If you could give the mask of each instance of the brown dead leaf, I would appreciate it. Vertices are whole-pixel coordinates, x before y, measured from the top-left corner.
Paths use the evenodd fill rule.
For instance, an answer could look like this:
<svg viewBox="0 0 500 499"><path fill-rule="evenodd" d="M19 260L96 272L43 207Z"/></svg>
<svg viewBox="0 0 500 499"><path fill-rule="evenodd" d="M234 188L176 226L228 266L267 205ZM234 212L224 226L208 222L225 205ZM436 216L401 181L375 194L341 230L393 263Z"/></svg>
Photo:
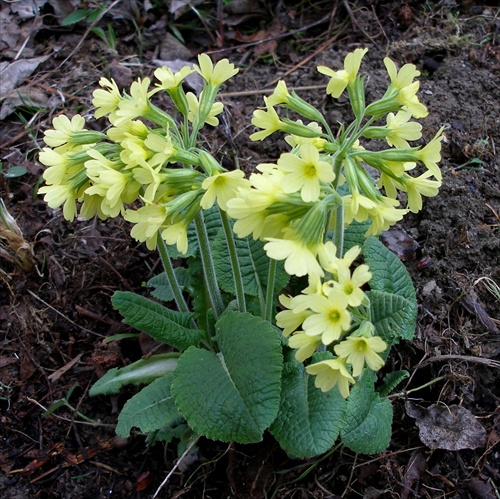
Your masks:
<svg viewBox="0 0 500 499"><path fill-rule="evenodd" d="M461 406L445 406L435 404L426 409L407 401L405 405L406 411L409 416L416 420L416 423L419 428L419 436L422 443L431 449L459 450L464 449L473 449L485 446L486 442L486 431L469 410Z"/></svg>

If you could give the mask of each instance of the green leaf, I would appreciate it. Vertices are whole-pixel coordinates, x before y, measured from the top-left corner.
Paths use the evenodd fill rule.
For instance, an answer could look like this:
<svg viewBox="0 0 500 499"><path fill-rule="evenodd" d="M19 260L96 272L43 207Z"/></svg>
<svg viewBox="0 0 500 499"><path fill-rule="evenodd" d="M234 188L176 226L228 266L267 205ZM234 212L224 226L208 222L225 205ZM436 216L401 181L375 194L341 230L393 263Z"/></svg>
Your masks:
<svg viewBox="0 0 500 499"><path fill-rule="evenodd" d="M375 375L370 369L365 369L359 380L354 386L347 401L347 405L341 432L341 441L351 450L358 453L371 454L383 451L389 446L392 430L392 407L388 399L382 399L374 390Z"/></svg>
<svg viewBox="0 0 500 499"><path fill-rule="evenodd" d="M282 357L280 341L275 329L267 322L248 313L231 311L223 315L216 324L216 339L219 349L219 353L192 347L185 351L180 358L174 374L172 389L179 410L194 431L209 438L230 442L249 443L261 441L264 430L271 424L277 414L280 397L280 382L282 367Z"/></svg>
<svg viewBox="0 0 500 499"><path fill-rule="evenodd" d="M408 340L412 339L416 328L417 310L416 303L398 295L381 291L372 290L365 292L370 300L371 314L371 320L375 327L377 335L381 336L388 345L391 346L399 342L401 338Z"/></svg>
<svg viewBox="0 0 500 499"><path fill-rule="evenodd" d="M80 21L87 18L90 14L92 14L94 10L92 9L78 9L70 14L65 18L61 21L60 25L63 26L67 26L78 23Z"/></svg>
<svg viewBox="0 0 500 499"><path fill-rule="evenodd" d="M117 394L123 386L131 384L143 384L150 383L156 379L174 370L177 365L178 357L174 356L170 353L151 356L147 359L142 359L122 368L114 368L110 370L93 385L89 392L90 396Z"/></svg>
<svg viewBox="0 0 500 499"><path fill-rule="evenodd" d="M20 165L18 166L13 166L6 170L3 174L5 178L15 178L20 177L28 173L28 169L25 167Z"/></svg>
<svg viewBox="0 0 500 499"><path fill-rule="evenodd" d="M118 423L116 429L116 435L128 438L131 428L135 427L139 428L142 432L147 433L172 426L182 418L175 405L174 399L170 391L170 387L173 379L173 375L171 372L157 379L143 389L126 402L118 418Z"/></svg>
<svg viewBox="0 0 500 499"><path fill-rule="evenodd" d="M278 414L271 426L270 431L280 445L289 455L294 457L309 458L326 452L333 446L338 436L343 419L346 403L336 387L332 390L324 393L314 386L314 377L307 375L303 364L294 361L285 363L283 368L281 400Z"/></svg>
<svg viewBox="0 0 500 499"><path fill-rule="evenodd" d="M112 303L114 307L118 309L123 316L126 323L138 329L147 333L156 340L175 346L180 350L184 350L190 346L198 344L203 336L203 331L190 328L190 321L193 316L191 313L184 313L173 311L151 300L131 292L115 292L112 298Z"/></svg>
<svg viewBox="0 0 500 499"><path fill-rule="evenodd" d="M412 339L416 328L417 308L416 296L412 281L403 263L375 237L369 237L363 247L364 260L369 266L373 276L369 283L371 290L366 293L371 303L372 321L375 325L377 332L390 346L398 342L402 338L407 340Z"/></svg>
<svg viewBox="0 0 500 499"><path fill-rule="evenodd" d="M412 281L404 265L399 258L383 245L379 240L374 237L369 237L365 242L363 249L363 254L366 262L369 266L373 276L369 284L371 289L400 295L411 301L416 303L416 295Z"/></svg>
<svg viewBox="0 0 500 499"><path fill-rule="evenodd" d="M174 296L165 273L164 272L151 278L147 283L147 287L155 289L151 293L154 298L165 302L174 301ZM189 272L187 268L183 267L178 267L174 269L174 271L181 290L187 290L189 279Z"/></svg>
<svg viewBox="0 0 500 499"><path fill-rule="evenodd" d="M369 220L363 222L358 222L354 221L345 229L344 238L344 253L356 245L362 247L366 239L365 235L371 225L371 221Z"/></svg>
<svg viewBox="0 0 500 499"><path fill-rule="evenodd" d="M247 237L245 238L235 238L235 243L240 265L240 270L243 281L245 294L252 296L265 295L267 285L268 273L270 261L263 248L264 242ZM221 230L215 240L213 250L213 257L218 281L223 291L233 294L235 293L235 289L229 252L223 230ZM289 276L284 270L283 264L281 263L277 266L275 286L276 294L288 284Z"/></svg>

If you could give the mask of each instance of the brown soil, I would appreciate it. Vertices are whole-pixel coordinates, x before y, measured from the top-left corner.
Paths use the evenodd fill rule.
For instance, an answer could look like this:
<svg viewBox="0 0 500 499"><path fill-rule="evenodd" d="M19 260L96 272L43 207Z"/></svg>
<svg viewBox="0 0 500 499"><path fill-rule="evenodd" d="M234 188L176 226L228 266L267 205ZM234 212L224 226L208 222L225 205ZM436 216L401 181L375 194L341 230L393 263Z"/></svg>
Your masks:
<svg viewBox="0 0 500 499"><path fill-rule="evenodd" d="M287 85L327 112L334 123L346 110L327 101L321 88L300 92L300 87L321 86L325 79L314 70L319 63L338 68L346 52L361 45L371 48L363 63L375 96L386 82L382 59L387 54L400 63L413 62L422 70L421 96L431 115L423 122L426 142L444 125L443 187L437 197L426 200L422 212L405 218L403 237L394 242L394 233L385 238L405 261L415 283L419 302L419 320L415 339L393 350L385 370L406 369L412 374L393 400L395 414L393 439L387 451L373 456L356 455L344 448L312 460L290 460L270 437L255 445L228 445L201 439L198 449L184 460L157 497L168 498L247 498L418 497L497 498L500 485L499 421L500 299L487 289L488 278L500 285L500 166L496 149L500 145L499 28L498 9L473 2L393 2L361 1L346 11L347 2L310 2L306 4L287 2L246 19L224 11L218 25L216 8L205 3L212 36L223 26L223 48L217 49L196 16L190 11L176 22L193 54L212 49L215 57L226 57L243 68L225 89L231 133L214 132L207 137L215 152L229 144L249 171L259 162L277 159L281 142L248 143L250 112L262 103L262 93L252 91L273 87L272 82L286 74ZM48 2L28 46L31 55L51 55L25 83L59 99L55 108L38 110L26 105L0 123L3 172L16 165L26 166L28 173L14 180L0 176L0 195L35 251L38 271L25 274L0 253L0 496L8 498L150 498L177 461L176 445L147 447L139 434L122 441L113 435L117 413L131 391L118 397L88 398L88 388L106 369L136 360L151 349L146 338L103 345L103 337L128 331L109 299L116 289L145 293L144 282L158 271L158 257L130 238L128 225L121 220L65 222L60 210L52 210L35 194L43 170L36 157L53 114L88 113L92 93L100 76L111 76L126 87L133 77L151 75L167 28L165 7L130 13L125 1L118 12L110 11L100 25L112 24L118 36L117 51L110 51L98 38L89 33L78 50L73 50L86 32L86 23L60 28ZM473 414L487 432L487 446L456 451L431 450L422 444L415 421L404 410L407 398L425 408L432 404L463 406ZM269 42L243 45L258 25ZM45 418L44 411L68 395L72 409L64 405ZM407 393L427 383L427 388Z"/></svg>

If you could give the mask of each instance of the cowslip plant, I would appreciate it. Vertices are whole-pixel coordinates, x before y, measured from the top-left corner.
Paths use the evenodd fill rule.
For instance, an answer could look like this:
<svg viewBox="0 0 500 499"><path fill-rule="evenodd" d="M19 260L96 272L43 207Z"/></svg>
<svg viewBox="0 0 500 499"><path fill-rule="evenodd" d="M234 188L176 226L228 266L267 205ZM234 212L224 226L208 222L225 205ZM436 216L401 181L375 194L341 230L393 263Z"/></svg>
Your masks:
<svg viewBox="0 0 500 499"><path fill-rule="evenodd" d="M392 346L414 335L417 308L414 288L404 265L375 237L411 212L421 210L423 196L436 196L441 182L439 166L442 130L424 147L411 147L408 141L420 140L422 126L414 120L428 114L417 96L419 72L410 63L398 70L392 59L384 59L390 82L384 95L368 105L365 101L365 78L358 73L366 49L357 49L346 56L343 69L317 68L329 78L326 92L335 99L347 92L354 119L332 129L324 115L280 81L272 94L264 99L264 108L254 111L252 140L264 140L276 133L284 134L289 148L273 163L261 163L247 179L241 170L226 171L203 140L203 126L216 126L224 105L216 100L220 86L239 71L225 59L214 66L207 55L200 55L194 69L186 67L175 73L167 67L156 69L154 87L149 78L137 79L128 92L120 92L114 81L102 78L94 96L95 118L106 117L111 125L105 133L88 130L83 116L53 118L53 129L45 132L46 147L40 154L46 185L40 189L51 208L63 206L63 216L72 221L76 215L105 218L121 216L132 223L131 236L159 252L165 271L147 282L156 301L130 292L116 292L111 300L126 322L170 347L168 352L150 356L122 368L113 368L92 386L91 395L115 394L126 384L146 385L124 405L115 431L126 437L135 426L155 440L206 438L244 443L259 442L267 429L291 456L310 457L328 451L338 439L355 452L372 453L386 449L391 435L392 409L387 395L408 373L400 371L376 378ZM183 79L195 70L205 84L199 95L184 92ZM167 92L177 112L168 114L154 104L157 92Z"/></svg>

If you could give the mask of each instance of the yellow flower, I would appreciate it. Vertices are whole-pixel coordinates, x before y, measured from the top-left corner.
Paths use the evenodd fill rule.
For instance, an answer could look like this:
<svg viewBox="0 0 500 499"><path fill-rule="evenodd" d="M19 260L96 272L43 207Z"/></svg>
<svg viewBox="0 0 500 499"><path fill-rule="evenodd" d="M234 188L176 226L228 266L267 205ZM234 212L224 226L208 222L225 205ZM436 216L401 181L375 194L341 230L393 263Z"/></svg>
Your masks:
<svg viewBox="0 0 500 499"><path fill-rule="evenodd" d="M417 156L425 165L432 174L438 181L442 181L442 174L437 164L441 159L441 141L444 139L442 134L444 127L441 127L431 141L425 146L421 149L415 152Z"/></svg>
<svg viewBox="0 0 500 499"><path fill-rule="evenodd" d="M315 382L315 386L321 389L322 392L326 392L330 390L336 385L338 385L339 392L345 399L349 396L350 385L355 383L354 379L347 370L345 363L342 359L336 358L338 359L330 359L312 364L306 367L306 371L308 374L316 376Z"/></svg>
<svg viewBox="0 0 500 499"><path fill-rule="evenodd" d="M65 115L61 115L54 118L52 122L54 129L45 131L44 136L44 140L47 145L51 147L58 147L70 142L75 133L76 132L84 130L85 120L82 116L78 115L73 116L71 120Z"/></svg>
<svg viewBox="0 0 500 499"><path fill-rule="evenodd" d="M139 165L144 166L146 162L154 155L154 151L145 146L145 141L136 136L131 136L123 140L120 145L121 145L122 149L120 153L120 160L125 164L127 169L131 169Z"/></svg>
<svg viewBox="0 0 500 499"><path fill-rule="evenodd" d="M283 80L280 80L277 85L273 93L269 96L268 101L271 106L275 106L279 104L287 104L289 100L290 94L288 91L286 84Z"/></svg>
<svg viewBox="0 0 500 499"><path fill-rule="evenodd" d="M138 139L145 140L150 132L149 128L140 120L133 120L131 121L127 121L123 123L116 127L111 127L106 133L108 137L111 141L119 144L120 143L127 139L133 138Z"/></svg>
<svg viewBox="0 0 500 499"><path fill-rule="evenodd" d="M278 236L282 230L276 226L283 219L278 216L273 221L274 223L272 227L268 224L270 222L267 210L272 204L278 201L283 192L281 184L283 174L274 168L271 173L257 174L252 174L249 179L249 183L252 188L240 188L237 196L227 202L227 211L230 217L236 219L233 230L240 238L252 234L254 239L261 239L270 235Z"/></svg>
<svg viewBox="0 0 500 499"><path fill-rule="evenodd" d="M258 140L262 140L277 131L282 129L284 125L280 119L274 108L270 103L268 98L264 96L265 107L266 105L266 111L260 110L255 110L251 122L255 126L264 130L257 132L250 135L249 139L254 141Z"/></svg>
<svg viewBox="0 0 500 499"><path fill-rule="evenodd" d="M303 329L305 333L311 336L321 335L322 342L327 345L339 339L344 331L346 331L350 328L351 320L351 316L347 309L348 305L348 297L341 291L337 289L332 289L327 297L315 295L308 303L314 313L306 319L303 324Z"/></svg>
<svg viewBox="0 0 500 499"><path fill-rule="evenodd" d="M358 307L363 301L365 294L361 288L363 285L370 281L372 275L367 264L363 264L358 266L351 275L350 266L343 264L337 266L337 270L336 274L337 281L333 281L333 286L343 292L347 296L349 305L353 307Z"/></svg>
<svg viewBox="0 0 500 499"><path fill-rule="evenodd" d="M347 226L354 220L360 223L366 221L369 217L370 211L376 208L377 204L372 200L358 192L354 192L350 195L343 196L343 200L345 209L345 222Z"/></svg>
<svg viewBox="0 0 500 499"><path fill-rule="evenodd" d="M44 201L52 208L56 208L64 204L63 213L64 218L69 221L73 221L77 213L76 202L76 195L75 190L71 184L60 184L58 185L43 186L38 189L38 194L45 194Z"/></svg>
<svg viewBox="0 0 500 499"><path fill-rule="evenodd" d="M321 183L329 183L333 181L335 177L331 164L325 161L320 160L319 152L313 145L305 144L300 147L299 156L289 153L285 153L281 155L278 161L278 166L281 171L285 172L282 182L283 189L285 193L292 193L300 191L303 202L313 202L319 199L321 191L320 189Z"/></svg>
<svg viewBox="0 0 500 499"><path fill-rule="evenodd" d="M321 343L321 340L318 338L312 337L304 333L299 331L289 338L288 343L290 348L298 349L295 355L296 361L303 362L310 357L311 357Z"/></svg>
<svg viewBox="0 0 500 499"><path fill-rule="evenodd" d="M195 71L203 77L207 82L215 87L217 87L238 73L239 69L235 69L234 64L230 63L227 59L220 60L214 67L210 57L206 54L200 54L198 57L199 66L194 64Z"/></svg>
<svg viewBox="0 0 500 499"><path fill-rule="evenodd" d="M420 73L413 64L405 64L398 73L395 63L389 58L385 58L384 62L391 81L389 92L395 94L394 97L401 105L407 108L415 118L421 118L427 116L428 112L426 107L420 103L416 95L419 89L420 82L413 82L414 78L418 77Z"/></svg>
<svg viewBox="0 0 500 499"><path fill-rule="evenodd" d="M179 222L169 226L163 230L161 236L169 246L170 245L176 244L177 249L180 253L185 254L187 253L188 247L187 228L185 219Z"/></svg>
<svg viewBox="0 0 500 499"><path fill-rule="evenodd" d="M133 172L120 171L120 165L113 162L94 149L87 152L94 159L88 160L85 164L88 178L92 181L92 185L84 191L88 196L97 195L102 197L101 209L104 214L111 217L115 217L124 210L123 203L129 203L133 201L137 198L141 185L133 179Z"/></svg>
<svg viewBox="0 0 500 499"><path fill-rule="evenodd" d="M139 79L137 81L133 82L130 88L130 97L121 100L118 105L118 108L109 119L114 126L119 126L128 121L147 114L151 107L148 90L150 83L150 78Z"/></svg>
<svg viewBox="0 0 500 499"><path fill-rule="evenodd" d="M327 87L326 92L335 98L339 97L349 84L352 84L355 80L361 64L361 60L368 50L369 49L357 49L346 56L344 62L344 70L335 71L325 66L320 66L316 69L321 73L331 77Z"/></svg>
<svg viewBox="0 0 500 499"><path fill-rule="evenodd" d="M156 69L154 73L155 77L160 81L160 84L156 84L156 86L164 90L175 90L189 74L193 73L193 70L187 66L182 67L179 71L175 73L167 66L163 66L163 67Z"/></svg>
<svg viewBox="0 0 500 499"><path fill-rule="evenodd" d="M301 240L285 239L280 239L268 237L267 242L264 247L268 257L278 261L285 260L285 271L290 275L302 276L313 273L320 275L324 275L323 271L320 266L316 258L317 249L309 246Z"/></svg>
<svg viewBox="0 0 500 499"><path fill-rule="evenodd" d="M359 376L364 368L365 364L374 371L378 371L383 365L385 361L377 354L386 351L387 345L379 336L375 336L368 338L363 336L357 337L351 336L346 339L334 347L334 352L352 366L352 376Z"/></svg>
<svg viewBox="0 0 500 499"><path fill-rule="evenodd" d="M149 133L144 143L147 148L154 152L153 156L149 160L149 162L153 167L165 165L172 157L175 154L176 150L173 145L171 136L167 129L167 131L165 135L154 132ZM147 155L142 157L146 159Z"/></svg>
<svg viewBox="0 0 500 499"><path fill-rule="evenodd" d="M216 199L219 206L222 210L227 211L227 203L230 199L234 198L239 188L245 188L247 185L247 181L244 177L244 172L240 170L236 170L228 172L220 173L211 176L205 179L202 184L202 188L206 191L201 200L200 203L201 208L205 210L212 207Z"/></svg>
<svg viewBox="0 0 500 499"><path fill-rule="evenodd" d="M284 295L280 295L279 300L282 305L288 309L281 311L276 314L276 323L283 331L283 336L287 337L301 325L306 318L310 315L310 311L306 310L302 310L298 311L292 310L294 298Z"/></svg>
<svg viewBox="0 0 500 499"><path fill-rule="evenodd" d="M98 89L93 92L93 97L92 104L97 108L94 114L95 118L99 118L114 112L117 108L122 99L120 91L117 85L113 79L109 80L103 77L99 80L99 85L107 90Z"/></svg>
<svg viewBox="0 0 500 499"><path fill-rule="evenodd" d="M422 125L415 122L409 122L412 115L407 111L399 111L396 115L389 113L386 118L387 128L390 130L386 137L386 139L389 145L398 148L408 148L410 147L407 140L416 140L420 139L422 135L421 133Z"/></svg>
<svg viewBox="0 0 500 499"><path fill-rule="evenodd" d="M155 250L157 243L157 235L162 226L165 222L167 215L167 211L165 207L160 205L151 204L142 207L137 210L125 210L124 219L135 224L131 231L131 236L137 240L142 242L146 242L146 246L151 250Z"/></svg>
<svg viewBox="0 0 500 499"><path fill-rule="evenodd" d="M399 205L399 201L386 197L381 197L374 208L369 211L369 216L372 222L370 229L367 231L366 235L376 235L388 229L397 222L401 220L405 214L410 210L406 209L399 209L395 207Z"/></svg>
<svg viewBox="0 0 500 499"><path fill-rule="evenodd" d="M402 189L406 191L408 196L408 207L411 212L416 213L422 209L422 195L429 197L436 196L441 185L441 181L435 180L429 180L429 177L434 174L430 171L428 171L418 177L414 178L407 175L404 178Z"/></svg>
<svg viewBox="0 0 500 499"><path fill-rule="evenodd" d="M220 102L215 102L212 107L208 115L205 120L205 123L216 127L219 123L219 119L215 117L223 111L223 104ZM196 96L191 92L187 92L186 96L189 108L188 113L188 118L191 123L194 119L199 107L199 102Z"/></svg>

